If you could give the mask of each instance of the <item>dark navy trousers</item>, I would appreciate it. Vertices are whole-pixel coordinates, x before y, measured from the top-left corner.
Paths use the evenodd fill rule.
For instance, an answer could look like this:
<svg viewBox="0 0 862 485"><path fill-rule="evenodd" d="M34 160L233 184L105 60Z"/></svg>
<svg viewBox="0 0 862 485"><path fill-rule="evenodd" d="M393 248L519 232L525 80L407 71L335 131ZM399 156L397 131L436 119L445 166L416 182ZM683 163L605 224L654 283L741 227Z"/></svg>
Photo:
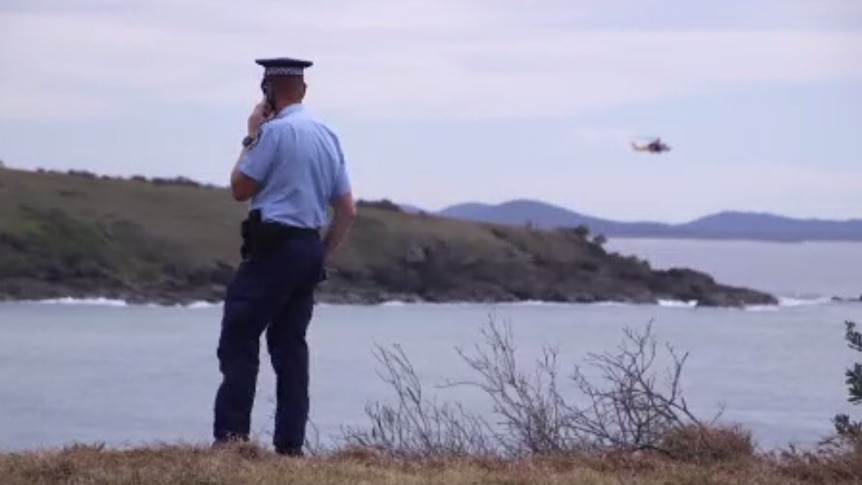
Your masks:
<svg viewBox="0 0 862 485"><path fill-rule="evenodd" d="M249 439L252 409L257 385L261 336L265 331L268 352L276 377L276 407L273 445L278 449L302 448L305 438L305 430L309 409L309 354L306 338L306 332L312 317L315 291L323 273L324 245L318 237L303 237L284 240L264 255L252 255L243 260L227 287L217 354L222 380L215 397L213 432L216 441Z"/></svg>

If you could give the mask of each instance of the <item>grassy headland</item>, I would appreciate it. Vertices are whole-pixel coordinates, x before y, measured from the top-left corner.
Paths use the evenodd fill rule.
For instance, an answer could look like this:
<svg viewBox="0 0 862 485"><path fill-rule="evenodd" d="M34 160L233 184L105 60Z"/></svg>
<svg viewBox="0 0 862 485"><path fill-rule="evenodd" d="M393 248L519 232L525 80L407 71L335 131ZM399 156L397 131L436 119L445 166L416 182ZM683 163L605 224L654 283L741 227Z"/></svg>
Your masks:
<svg viewBox="0 0 862 485"><path fill-rule="evenodd" d="M35 299L65 297L113 297L139 302L181 303L199 300L218 301L239 257L239 226L247 206L234 202L224 188L203 186L187 180L112 179L82 172L31 172L0 168L0 299ZM330 279L321 287L320 301L364 303L395 299L437 301L512 301L517 300L654 302L660 299L695 300L704 305L773 304L776 298L762 292L722 285L705 274L687 269L655 270L639 258L609 253L602 246L601 237L590 236L583 228L546 231L520 227L476 223L405 213L385 202L360 204L359 218L329 270Z"/></svg>
<svg viewBox="0 0 862 485"><path fill-rule="evenodd" d="M82 446L34 452L0 454L0 472L4 485L90 484L95 485L273 485L277 484L314 485L352 484L431 485L540 485L566 484L579 485L839 485L860 483L862 472L860 454L821 457L799 454L776 456L739 455L707 462L679 461L653 454L609 454L593 457L566 455L505 460L497 458L466 458L397 460L358 450L299 460L282 458L257 446L245 445L216 451L194 446L163 446L130 450L104 450L97 446Z"/></svg>

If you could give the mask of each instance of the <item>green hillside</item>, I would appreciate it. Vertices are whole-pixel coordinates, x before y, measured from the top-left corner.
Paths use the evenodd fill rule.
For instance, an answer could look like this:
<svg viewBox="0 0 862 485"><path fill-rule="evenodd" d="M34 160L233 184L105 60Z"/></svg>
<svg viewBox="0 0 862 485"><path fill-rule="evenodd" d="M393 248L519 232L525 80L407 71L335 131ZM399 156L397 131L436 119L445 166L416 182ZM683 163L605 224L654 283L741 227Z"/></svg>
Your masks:
<svg viewBox="0 0 862 485"><path fill-rule="evenodd" d="M239 227L247 206L233 201L225 188L201 186L188 180L115 179L84 173L30 172L0 168L0 299L25 299L98 296L167 303L222 299L223 288L239 258ZM727 305L776 303L772 295L718 284L707 275L688 270L655 271L638 259L608 253L582 230L543 231L402 213L390 203L361 203L358 219L329 271L331 277L321 288L320 301L365 303L394 299L418 299L432 301L500 301L523 300L652 302L658 299L698 300L703 305Z"/></svg>

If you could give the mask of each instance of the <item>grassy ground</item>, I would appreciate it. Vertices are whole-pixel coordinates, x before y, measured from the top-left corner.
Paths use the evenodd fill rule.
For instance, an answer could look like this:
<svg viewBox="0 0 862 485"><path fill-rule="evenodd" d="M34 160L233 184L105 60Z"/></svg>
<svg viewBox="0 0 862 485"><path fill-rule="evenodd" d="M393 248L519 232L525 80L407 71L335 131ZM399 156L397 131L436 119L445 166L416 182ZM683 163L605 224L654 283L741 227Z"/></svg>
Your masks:
<svg viewBox="0 0 862 485"><path fill-rule="evenodd" d="M283 458L255 446L245 446L217 451L191 446L167 446L125 451L108 451L95 447L74 447L62 450L37 451L18 454L0 454L0 479L4 485L51 485L55 484L96 485L233 485L246 484L265 485L286 484L329 485L333 484L452 485L482 484L503 485L539 484L642 485L677 485L743 484L748 485L843 484L862 483L862 455L824 461L754 457L742 457L703 464L674 461L659 456L614 454L592 458L564 457L524 459L431 459L397 460L363 452L343 452L327 456L299 459Z"/></svg>
<svg viewBox="0 0 862 485"><path fill-rule="evenodd" d="M61 213L83 224L121 222L138 225L152 239L194 250L184 255L198 262L218 260L232 263L238 261L239 224L245 215L248 206L233 201L226 188L200 187L178 184L156 184L124 179L109 179L49 172L40 173L0 168L0 229L13 233L30 229L34 214ZM491 257L506 253L510 244L496 236L483 225L470 222L438 218L425 218L369 206L361 207L361 216L337 262L347 268L364 268L389 262L391 255L405 253L412 242L440 240L469 249L472 257ZM542 245L555 249L558 255L565 249L566 238L552 236ZM527 231L514 229L516 235ZM523 245L530 245L530 240L523 240Z"/></svg>

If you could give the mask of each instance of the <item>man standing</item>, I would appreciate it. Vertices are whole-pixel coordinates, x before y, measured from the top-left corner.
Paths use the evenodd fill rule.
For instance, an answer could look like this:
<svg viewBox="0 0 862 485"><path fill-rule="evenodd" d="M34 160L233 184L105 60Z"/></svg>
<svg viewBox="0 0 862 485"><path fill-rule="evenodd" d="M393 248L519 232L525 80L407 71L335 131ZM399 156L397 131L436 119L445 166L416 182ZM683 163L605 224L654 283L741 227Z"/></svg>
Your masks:
<svg viewBox="0 0 862 485"><path fill-rule="evenodd" d="M261 335L266 332L267 346L276 378L277 400L273 443L278 454L301 456L309 407L309 362L306 331L312 317L315 289L323 278L325 262L344 238L356 214L351 186L339 140L332 130L310 113L302 103L306 90L303 71L313 64L309 61L279 58L256 60L265 69L262 84L265 99L255 107L248 120L248 134L243 141L243 148L231 176L231 189L234 199L242 202L250 200L251 210L243 225L242 262L227 287L217 354L223 379L215 397L213 432L216 445L235 440L248 441L259 366ZM329 206L333 208L334 216L321 240L321 228L327 224Z"/></svg>

